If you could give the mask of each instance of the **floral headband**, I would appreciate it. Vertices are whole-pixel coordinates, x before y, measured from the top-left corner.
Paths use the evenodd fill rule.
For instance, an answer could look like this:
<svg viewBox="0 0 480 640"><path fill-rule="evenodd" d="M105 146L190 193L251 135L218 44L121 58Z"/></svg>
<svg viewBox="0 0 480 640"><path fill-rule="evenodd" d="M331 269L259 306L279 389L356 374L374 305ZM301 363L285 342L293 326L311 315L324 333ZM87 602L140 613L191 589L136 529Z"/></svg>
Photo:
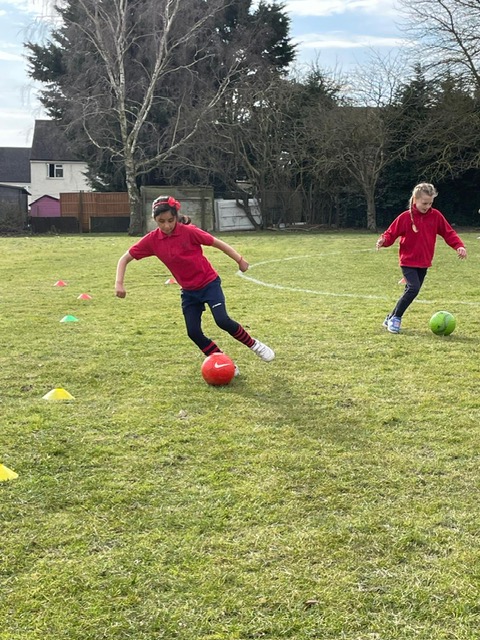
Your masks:
<svg viewBox="0 0 480 640"><path fill-rule="evenodd" d="M156 208L161 205L165 205L172 209L174 209L177 213L181 207L181 203L174 198L170 196L168 197L162 196L153 201L152 207L152 213L154 213Z"/></svg>

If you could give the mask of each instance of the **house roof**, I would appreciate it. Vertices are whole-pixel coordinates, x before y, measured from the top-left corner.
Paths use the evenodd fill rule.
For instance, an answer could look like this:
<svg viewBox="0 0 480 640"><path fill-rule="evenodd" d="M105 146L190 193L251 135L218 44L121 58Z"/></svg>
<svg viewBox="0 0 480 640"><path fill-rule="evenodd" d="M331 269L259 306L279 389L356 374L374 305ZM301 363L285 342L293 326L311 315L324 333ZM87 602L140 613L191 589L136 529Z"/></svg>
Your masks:
<svg viewBox="0 0 480 640"><path fill-rule="evenodd" d="M29 184L31 180L30 171L30 148L16 147L0 147L0 183L20 183Z"/></svg>
<svg viewBox="0 0 480 640"><path fill-rule="evenodd" d="M17 191L24 194L29 195L30 195L29 191L26 188L7 184L0 184L0 194L3 193L11 191Z"/></svg>
<svg viewBox="0 0 480 640"><path fill-rule="evenodd" d="M60 199L56 197L45 194L30 203L30 206L43 200L48 199L55 201L60 202Z"/></svg>
<svg viewBox="0 0 480 640"><path fill-rule="evenodd" d="M35 161L66 162L81 162L82 160L75 153L72 149L67 139L61 126L52 120L36 120L35 125L30 160Z"/></svg>

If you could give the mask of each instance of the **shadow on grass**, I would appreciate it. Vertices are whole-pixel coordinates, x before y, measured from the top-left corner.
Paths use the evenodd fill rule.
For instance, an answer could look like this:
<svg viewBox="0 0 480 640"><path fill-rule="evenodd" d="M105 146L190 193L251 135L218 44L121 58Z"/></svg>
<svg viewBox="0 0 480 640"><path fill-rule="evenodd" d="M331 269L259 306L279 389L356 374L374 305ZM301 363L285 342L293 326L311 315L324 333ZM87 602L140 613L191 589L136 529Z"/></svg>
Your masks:
<svg viewBox="0 0 480 640"><path fill-rule="evenodd" d="M447 336L442 336L433 334L433 333L420 330L410 329L403 329L403 327L399 336L405 336L419 338L419 337L428 339L430 341L433 339L437 340L455 342L469 344L480 344L480 338L475 336L467 336L460 334L451 334ZM395 334L388 334L391 335L395 338Z"/></svg>

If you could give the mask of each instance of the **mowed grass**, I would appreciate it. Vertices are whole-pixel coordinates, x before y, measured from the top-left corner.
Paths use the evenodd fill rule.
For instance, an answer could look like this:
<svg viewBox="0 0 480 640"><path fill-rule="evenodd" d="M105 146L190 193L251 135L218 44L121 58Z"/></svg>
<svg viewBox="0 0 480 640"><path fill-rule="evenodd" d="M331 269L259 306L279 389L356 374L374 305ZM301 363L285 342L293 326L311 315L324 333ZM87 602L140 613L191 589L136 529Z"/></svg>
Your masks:
<svg viewBox="0 0 480 640"><path fill-rule="evenodd" d="M154 258L130 264L126 274L127 299L117 300L112 293L117 259L135 240L122 236L0 238L0 462L19 473L19 479L0 484L0 640L157 640L281 640L452 640L478 639L480 625L479 498L480 248L477 231L463 233L470 255L464 263L439 238L435 261L419 298L406 313L402 335L391 335L380 325L402 291L396 247L375 252L375 235L359 233L275 233L223 235L253 266L243 279L227 256L210 248L205 251L221 274L230 314L278 353L275 361L267 364L215 327L208 312L204 316L205 331L237 362L242 375L225 388L208 387L200 377L201 355L185 335L177 285L164 285L170 273ZM435 337L427 325L432 313L445 309L455 314L458 329L449 337ZM47 402L42 396L60 386L76 397L72 402ZM67 313L79 318L77 323L59 323ZM76 299L84 291L92 296L91 302ZM69 284L63 289L52 286L61 278Z"/></svg>

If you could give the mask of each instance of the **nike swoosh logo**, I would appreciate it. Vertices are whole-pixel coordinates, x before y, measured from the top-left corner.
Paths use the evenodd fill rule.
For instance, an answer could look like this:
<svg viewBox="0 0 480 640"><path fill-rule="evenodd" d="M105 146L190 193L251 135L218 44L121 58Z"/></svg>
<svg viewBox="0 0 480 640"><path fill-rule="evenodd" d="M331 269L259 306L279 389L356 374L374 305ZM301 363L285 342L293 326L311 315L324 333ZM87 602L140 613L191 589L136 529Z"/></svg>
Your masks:
<svg viewBox="0 0 480 640"><path fill-rule="evenodd" d="M215 363L214 366L215 369L222 368L230 365L228 364L230 363L222 363L224 364Z"/></svg>

